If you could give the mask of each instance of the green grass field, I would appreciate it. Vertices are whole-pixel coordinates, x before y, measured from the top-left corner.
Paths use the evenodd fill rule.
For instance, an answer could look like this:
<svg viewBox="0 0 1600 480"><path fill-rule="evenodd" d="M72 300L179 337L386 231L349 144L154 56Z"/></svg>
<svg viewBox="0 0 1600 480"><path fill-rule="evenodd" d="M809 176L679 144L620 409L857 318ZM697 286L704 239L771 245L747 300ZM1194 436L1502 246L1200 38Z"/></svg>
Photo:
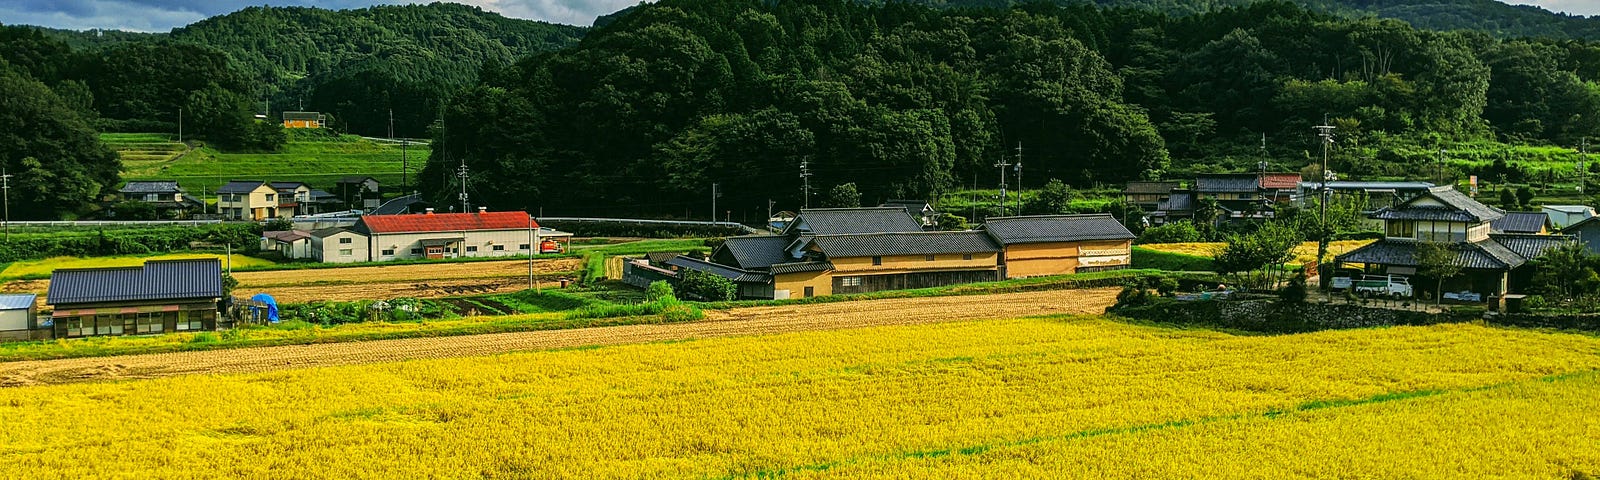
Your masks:
<svg viewBox="0 0 1600 480"><path fill-rule="evenodd" d="M351 136L329 137L291 135L291 140L280 152L267 154L223 152L211 147L196 148L179 157L185 147L163 134L103 134L101 138L120 153L123 160L123 180L176 180L191 193L210 192L230 180L295 181L305 182L316 188L331 189L335 181L342 177L355 175L372 176L387 186L400 184L403 150L401 146L377 143ZM413 176L420 170L428 152L426 146L411 145L403 154L409 159Z"/></svg>
<svg viewBox="0 0 1600 480"><path fill-rule="evenodd" d="M47 277L52 272L58 269L138 266L149 260L162 260L212 258L222 259L225 255L200 253L178 253L149 256L123 256L86 258L72 257L55 257L47 259L15 262L7 265L0 273L0 281L29 278ZM232 258L231 264L233 268L252 267L264 267L276 264L269 260L235 254Z"/></svg>

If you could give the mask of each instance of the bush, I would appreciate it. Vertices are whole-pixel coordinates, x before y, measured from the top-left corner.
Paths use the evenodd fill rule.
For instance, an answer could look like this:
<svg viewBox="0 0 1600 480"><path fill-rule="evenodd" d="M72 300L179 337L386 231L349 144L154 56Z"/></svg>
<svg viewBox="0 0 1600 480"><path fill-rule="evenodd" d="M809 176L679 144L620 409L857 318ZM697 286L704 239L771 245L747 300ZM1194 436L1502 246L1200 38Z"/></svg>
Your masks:
<svg viewBox="0 0 1600 480"><path fill-rule="evenodd" d="M649 284L645 292L645 300L648 302L657 302L671 298L675 298L674 292L672 287L667 281L656 281Z"/></svg>
<svg viewBox="0 0 1600 480"><path fill-rule="evenodd" d="M703 225L652 224L617 222L587 222L575 221L557 222L540 220L539 225L571 233L581 237L636 237L659 238L714 237L738 236L745 233L742 229L717 226Z"/></svg>
<svg viewBox="0 0 1600 480"><path fill-rule="evenodd" d="M191 250L191 243L196 242L218 245L231 244L237 253L251 253L259 248L260 227L252 223L227 223L205 226L171 226L144 228L107 230L64 230L45 233L14 233L10 241L0 244L0 262L12 262L62 256L84 257L162 253Z"/></svg>
<svg viewBox="0 0 1600 480"><path fill-rule="evenodd" d="M718 275L692 270L683 270L682 279L679 284L679 288L688 296L706 301L728 301L733 300L737 297L738 287L731 280Z"/></svg>
<svg viewBox="0 0 1600 480"><path fill-rule="evenodd" d="M1304 271L1300 271L1291 278L1287 286L1280 290L1279 295L1282 300L1289 303L1303 303L1307 295L1307 283L1308 279Z"/></svg>
<svg viewBox="0 0 1600 480"><path fill-rule="evenodd" d="M205 344L216 343L218 339L217 335L212 332L201 332L194 335L189 341L189 343L200 344Z"/></svg>
<svg viewBox="0 0 1600 480"><path fill-rule="evenodd" d="M1204 237L1190 221L1184 220L1145 229L1136 242L1142 244L1149 243L1191 243L1204 241Z"/></svg>
<svg viewBox="0 0 1600 480"><path fill-rule="evenodd" d="M1214 267L1214 260L1207 257L1160 251L1134 246L1131 252L1131 267L1135 269L1151 269L1171 271L1212 271Z"/></svg>

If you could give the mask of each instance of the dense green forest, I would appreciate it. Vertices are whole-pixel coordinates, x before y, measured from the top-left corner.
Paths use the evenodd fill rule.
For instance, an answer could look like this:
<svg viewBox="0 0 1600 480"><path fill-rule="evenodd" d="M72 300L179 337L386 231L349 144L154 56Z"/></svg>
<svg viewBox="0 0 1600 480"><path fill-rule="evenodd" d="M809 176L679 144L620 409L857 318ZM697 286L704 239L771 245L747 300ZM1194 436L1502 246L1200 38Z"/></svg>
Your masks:
<svg viewBox="0 0 1600 480"><path fill-rule="evenodd" d="M936 9L899 3L873 5L821 0L786 2L669 0L637 8L590 33L574 48L534 56L512 67L487 70L480 84L452 101L423 181L424 190L449 205L457 185L450 172L463 160L474 173L470 190L477 202L497 208L535 208L565 213L618 214L644 212L705 216L713 182L721 185L722 205L746 218L777 200L780 209L802 205L802 162L816 191L854 182L867 203L898 197L932 198L975 181L986 187L998 182L994 164L1021 144L1024 173L1037 186L1054 177L1079 187L1210 170L1253 169L1264 159L1275 169L1299 169L1317 149L1310 127L1328 121L1339 127L1333 170L1348 176L1407 176L1431 167L1434 148L1499 141L1570 146L1600 131L1600 45L1568 40L1501 40L1484 33L1428 31L1393 20L1322 15L1288 3L1263 3L1193 15L1037 3L1006 9Z"/></svg>

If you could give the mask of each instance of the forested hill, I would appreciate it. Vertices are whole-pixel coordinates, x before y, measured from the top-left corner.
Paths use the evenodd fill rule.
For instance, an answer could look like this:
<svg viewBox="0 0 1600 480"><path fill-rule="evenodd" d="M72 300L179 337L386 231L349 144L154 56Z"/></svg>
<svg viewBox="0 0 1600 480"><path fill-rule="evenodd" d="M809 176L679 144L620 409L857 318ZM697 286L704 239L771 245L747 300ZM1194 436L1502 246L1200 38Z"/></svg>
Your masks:
<svg viewBox="0 0 1600 480"><path fill-rule="evenodd" d="M446 108L448 135L438 138L422 187L447 205L455 188L450 172L463 159L474 173L474 200L497 209L545 206L547 212L617 214L702 212L713 183L721 184L719 206L760 219L772 198L780 210L801 206L802 162L820 190L855 182L866 204L892 198L934 198L961 185L998 183L994 163L1021 143L1029 189L1053 178L1084 187L1205 169L1254 169L1263 158L1275 169L1304 167L1315 146L1310 127L1328 121L1340 128L1332 169L1348 178L1396 177L1433 169L1436 149L1497 142L1570 146L1600 133L1600 44L1568 41L1500 40L1482 33L1425 31L1394 20L1337 17L1278 2L1178 17L1134 10L1036 4L1010 9L936 9L902 3L870 5L845 1L665 0L643 6L588 34L577 47L532 57L514 67L486 72L481 83Z"/></svg>
<svg viewBox="0 0 1600 480"><path fill-rule="evenodd" d="M270 102L273 113L301 108L330 113L337 127L366 135L386 135L390 108L394 110L397 135L423 136L436 115L437 107L449 92L471 85L483 63L510 64L530 54L574 45L586 28L504 17L475 7L448 3L424 5L379 6L350 10L331 10L303 7L254 7L211 18L162 34L129 34L122 32L41 30L71 46L89 50L101 50L154 41L167 41L211 47L227 54L247 78L252 91L247 92L263 109Z"/></svg>
<svg viewBox="0 0 1600 480"><path fill-rule="evenodd" d="M1420 28L1436 30L1462 30L1481 31L1505 38L1530 37L1600 40L1600 19L1555 13L1536 6L1513 5L1494 0L1288 0L1313 11L1349 17L1375 16L1402 20ZM1099 6L1154 11L1174 16L1192 15L1274 0L1054 0L1061 5L1095 4ZM1032 2L1024 0L905 0L915 3L941 7L1007 8Z"/></svg>

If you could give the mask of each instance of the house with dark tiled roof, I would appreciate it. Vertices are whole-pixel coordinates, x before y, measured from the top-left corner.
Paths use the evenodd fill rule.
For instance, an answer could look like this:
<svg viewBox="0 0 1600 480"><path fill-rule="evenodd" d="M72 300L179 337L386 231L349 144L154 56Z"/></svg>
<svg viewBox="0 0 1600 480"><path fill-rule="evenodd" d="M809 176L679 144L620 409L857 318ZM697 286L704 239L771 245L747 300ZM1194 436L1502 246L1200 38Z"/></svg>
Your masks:
<svg viewBox="0 0 1600 480"><path fill-rule="evenodd" d="M1119 221L1109 214L1085 214L1011 217L990 217L982 227L1003 249L1001 262L1004 278L1019 278L1121 269L1131 266L1131 243L1135 236Z"/></svg>
<svg viewBox="0 0 1600 480"><path fill-rule="evenodd" d="M205 206L203 200L189 196L185 190L180 187L178 181L128 181L118 191L122 199L128 201L144 202L151 205L165 217L184 217L187 213L202 211Z"/></svg>
<svg viewBox="0 0 1600 480"><path fill-rule="evenodd" d="M75 269L60 269L53 272L46 296L46 303L53 308L53 328L55 338L126 335L216 329L218 316L218 302L223 295L220 260L214 258L178 260L151 260L138 267Z"/></svg>
<svg viewBox="0 0 1600 480"><path fill-rule="evenodd" d="M897 207L906 210L908 214L919 221L923 226L924 230L931 230L936 229L939 212L936 211L929 202L921 200L910 200L892 199L883 203L880 207Z"/></svg>
<svg viewBox="0 0 1600 480"><path fill-rule="evenodd" d="M1180 182L1142 181L1131 181L1126 183L1122 193L1126 204L1137 205L1147 211L1153 211L1159 209L1159 205L1170 196L1172 192L1180 187Z"/></svg>
<svg viewBox="0 0 1600 480"><path fill-rule="evenodd" d="M1493 223L1507 217L1506 213L1478 202L1448 185L1433 188L1402 203L1375 211L1370 217L1384 222L1385 238L1337 257L1337 264L1360 264L1365 272L1405 275L1418 275L1417 250L1422 243L1433 242L1444 244L1453 254L1455 263L1464 269L1462 275L1446 280L1445 291L1470 290L1488 297L1517 291L1527 277L1517 270L1547 251L1573 241L1570 236L1494 232Z"/></svg>

